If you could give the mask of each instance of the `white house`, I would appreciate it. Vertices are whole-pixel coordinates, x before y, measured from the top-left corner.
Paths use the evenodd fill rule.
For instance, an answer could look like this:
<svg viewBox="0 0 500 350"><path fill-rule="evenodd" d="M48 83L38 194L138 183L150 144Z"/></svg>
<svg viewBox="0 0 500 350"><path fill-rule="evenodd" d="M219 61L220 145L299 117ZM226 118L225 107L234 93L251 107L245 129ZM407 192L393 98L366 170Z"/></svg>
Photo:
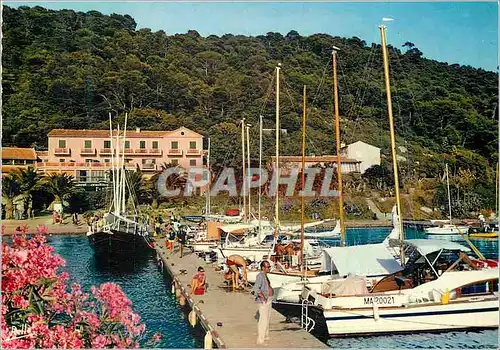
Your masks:
<svg viewBox="0 0 500 350"><path fill-rule="evenodd" d="M363 173L370 167L374 165L380 165L380 148L371 145L361 141L357 141L342 148L341 152L345 157L361 161L360 168L360 172Z"/></svg>

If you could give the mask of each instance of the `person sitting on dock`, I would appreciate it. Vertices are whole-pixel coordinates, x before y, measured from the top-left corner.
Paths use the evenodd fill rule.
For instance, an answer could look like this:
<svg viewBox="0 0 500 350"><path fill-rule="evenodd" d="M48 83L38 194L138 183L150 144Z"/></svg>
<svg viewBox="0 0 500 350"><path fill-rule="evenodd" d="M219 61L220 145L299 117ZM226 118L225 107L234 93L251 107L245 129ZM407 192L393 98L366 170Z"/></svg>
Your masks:
<svg viewBox="0 0 500 350"><path fill-rule="evenodd" d="M232 273L232 282L233 290L243 287L239 283L240 272L239 269L241 266L243 273L243 284L246 285L248 280L247 277L247 262L242 256L234 254L226 258L226 263L228 267Z"/></svg>
<svg viewBox="0 0 500 350"><path fill-rule="evenodd" d="M205 293L206 285L206 278L204 268L201 266L199 266L196 274L193 276L191 284L191 293L195 295L202 295Z"/></svg>

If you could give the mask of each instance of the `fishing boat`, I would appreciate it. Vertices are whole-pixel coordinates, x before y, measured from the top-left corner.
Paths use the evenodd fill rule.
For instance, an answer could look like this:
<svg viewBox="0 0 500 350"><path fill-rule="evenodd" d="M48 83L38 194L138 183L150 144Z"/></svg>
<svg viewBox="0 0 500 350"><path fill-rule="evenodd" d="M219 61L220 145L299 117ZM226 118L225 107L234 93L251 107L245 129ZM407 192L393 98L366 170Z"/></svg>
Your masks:
<svg viewBox="0 0 500 350"><path fill-rule="evenodd" d="M112 168L111 172L112 200L109 210L100 220L89 225L87 235L89 243L94 252L95 256L99 258L112 258L117 257L129 259L140 256L149 255L152 251L153 245L150 234L151 229L147 222L141 222L137 204L137 200L132 188L128 182L127 174L125 169L124 162L127 116L125 118L125 127L121 134L119 126L116 132L113 133L110 115L110 134L112 154ZM132 208L132 212L126 208L128 202ZM117 136L113 148L113 134Z"/></svg>

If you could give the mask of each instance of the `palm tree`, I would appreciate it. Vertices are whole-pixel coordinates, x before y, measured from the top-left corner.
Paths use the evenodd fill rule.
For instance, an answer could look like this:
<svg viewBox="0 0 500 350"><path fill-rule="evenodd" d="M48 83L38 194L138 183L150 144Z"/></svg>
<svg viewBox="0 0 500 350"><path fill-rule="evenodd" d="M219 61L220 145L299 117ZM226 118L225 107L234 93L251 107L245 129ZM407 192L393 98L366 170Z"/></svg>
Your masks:
<svg viewBox="0 0 500 350"><path fill-rule="evenodd" d="M37 190L40 185L40 181L42 178L38 172L34 169L30 167L26 169L19 169L17 174L20 186L21 193L23 197L24 203L24 215L30 217L31 213L30 213L32 206L32 193Z"/></svg>
<svg viewBox="0 0 500 350"><path fill-rule="evenodd" d="M168 164L164 162L161 166L161 170L154 175L154 176L150 179L154 181L154 191L158 192L158 185L157 183L163 171L170 168L177 168L178 172L174 172L165 179L165 186L167 190L180 189L180 194L184 193L188 180L184 172L184 175L179 175L183 168L177 165ZM165 194L158 193L158 198L162 198Z"/></svg>
<svg viewBox="0 0 500 350"><path fill-rule="evenodd" d="M2 178L2 198L5 199L6 205L6 219L14 219L14 202L15 198L22 194L19 178L18 172L13 172Z"/></svg>
<svg viewBox="0 0 500 350"><path fill-rule="evenodd" d="M76 190L74 177L72 175L55 173L56 174L50 174L44 178L44 189L55 197L54 203L58 203L63 204L63 201L69 198Z"/></svg>

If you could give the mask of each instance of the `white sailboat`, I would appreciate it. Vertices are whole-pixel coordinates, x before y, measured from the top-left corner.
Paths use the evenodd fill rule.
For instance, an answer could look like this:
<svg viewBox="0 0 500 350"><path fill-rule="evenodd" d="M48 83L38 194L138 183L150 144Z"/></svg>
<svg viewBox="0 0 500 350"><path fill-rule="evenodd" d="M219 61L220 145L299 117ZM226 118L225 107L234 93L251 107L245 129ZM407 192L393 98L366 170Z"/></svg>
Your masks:
<svg viewBox="0 0 500 350"><path fill-rule="evenodd" d="M99 258L125 258L129 259L134 257L147 255L152 252L152 246L150 234L150 228L147 222L141 222L139 216L135 193L128 182L125 166L125 146L127 122L127 115L125 115L125 126L121 133L118 125L117 132L113 133L112 126L111 115L109 115L110 129L112 173L111 179L112 183L113 200L109 210L104 216L101 222L89 226L87 234L89 243L94 252L95 256ZM133 212L127 211L127 191L133 208ZM113 134L116 134L115 147L113 147Z"/></svg>
<svg viewBox="0 0 500 350"><path fill-rule="evenodd" d="M446 178L447 182L447 189L449 212L449 219L446 221L441 221L439 226L431 227L424 229L425 233L429 235L454 235L467 234L469 230L469 226L461 225L457 225L453 224L452 219L451 198L449 181L448 164L446 164L445 169Z"/></svg>

